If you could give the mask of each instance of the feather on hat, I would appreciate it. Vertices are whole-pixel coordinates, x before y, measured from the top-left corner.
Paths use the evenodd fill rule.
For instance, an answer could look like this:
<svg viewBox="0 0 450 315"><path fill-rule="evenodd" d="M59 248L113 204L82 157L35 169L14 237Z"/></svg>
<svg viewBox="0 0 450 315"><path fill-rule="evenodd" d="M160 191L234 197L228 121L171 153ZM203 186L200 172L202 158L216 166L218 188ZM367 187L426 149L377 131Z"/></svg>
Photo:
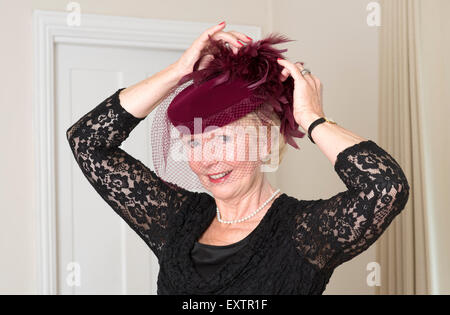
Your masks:
<svg viewBox="0 0 450 315"><path fill-rule="evenodd" d="M271 46L292 41L285 36L276 33L272 33L263 39L248 44L239 49L237 55L230 49L222 39L216 40L209 36L209 43L201 56L210 55L214 57L204 69L198 70L201 59L197 61L192 72L185 76L178 82L178 87L191 79L194 83L182 91L173 99L167 110L168 117L173 125L186 125L193 132L193 121L195 117L201 117L203 128L213 125L220 127L237 120L266 103L271 105L281 121L280 132L284 137L286 142L295 148L300 149L293 138L302 138L306 135L299 130L293 114L293 103L294 81L291 76L283 82L279 78L283 67L278 63L277 58L284 58L283 53L288 49L278 50ZM218 115L218 113L226 113L226 115Z"/></svg>

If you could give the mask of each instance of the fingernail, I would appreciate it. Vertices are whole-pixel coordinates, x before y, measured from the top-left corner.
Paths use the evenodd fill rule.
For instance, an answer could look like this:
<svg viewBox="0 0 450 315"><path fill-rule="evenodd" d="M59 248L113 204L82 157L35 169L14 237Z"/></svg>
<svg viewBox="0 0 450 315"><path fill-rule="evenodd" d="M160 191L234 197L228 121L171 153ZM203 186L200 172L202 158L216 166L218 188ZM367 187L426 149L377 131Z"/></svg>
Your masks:
<svg viewBox="0 0 450 315"><path fill-rule="evenodd" d="M244 44L239 41L237 42L242 46L244 46Z"/></svg>
<svg viewBox="0 0 450 315"><path fill-rule="evenodd" d="M251 37L247 36L246 35L247 38L253 41L253 39Z"/></svg>
<svg viewBox="0 0 450 315"><path fill-rule="evenodd" d="M277 58L277 61L282 60L284 59L281 58Z"/></svg>
<svg viewBox="0 0 450 315"><path fill-rule="evenodd" d="M224 25L225 23L225 21L224 21L219 24L220 25Z"/></svg>

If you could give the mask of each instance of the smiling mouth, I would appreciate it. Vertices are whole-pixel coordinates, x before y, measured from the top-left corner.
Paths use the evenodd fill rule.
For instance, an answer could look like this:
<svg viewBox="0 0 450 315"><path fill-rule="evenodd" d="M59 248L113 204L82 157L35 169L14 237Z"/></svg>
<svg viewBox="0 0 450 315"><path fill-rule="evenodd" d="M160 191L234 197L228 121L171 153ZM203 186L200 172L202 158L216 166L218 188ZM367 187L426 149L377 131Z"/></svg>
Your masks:
<svg viewBox="0 0 450 315"><path fill-rule="evenodd" d="M213 180L218 180L225 177L226 176L232 172L231 170L223 173L212 175L208 175L209 178Z"/></svg>

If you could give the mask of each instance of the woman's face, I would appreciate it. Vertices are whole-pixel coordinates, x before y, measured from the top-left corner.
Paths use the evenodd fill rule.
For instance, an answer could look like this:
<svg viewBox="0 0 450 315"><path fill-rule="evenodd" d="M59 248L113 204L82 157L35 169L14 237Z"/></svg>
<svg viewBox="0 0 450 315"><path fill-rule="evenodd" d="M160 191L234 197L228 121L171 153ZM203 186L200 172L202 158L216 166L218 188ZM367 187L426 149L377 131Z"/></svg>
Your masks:
<svg viewBox="0 0 450 315"><path fill-rule="evenodd" d="M246 125L238 121L223 127L197 135L183 136L183 142L186 146L190 168L197 175L203 186L217 198L226 199L226 198L238 195L240 191L246 191L261 179L263 175L261 171L261 157L267 155L268 149L262 130L257 124L249 124L247 120Z"/></svg>

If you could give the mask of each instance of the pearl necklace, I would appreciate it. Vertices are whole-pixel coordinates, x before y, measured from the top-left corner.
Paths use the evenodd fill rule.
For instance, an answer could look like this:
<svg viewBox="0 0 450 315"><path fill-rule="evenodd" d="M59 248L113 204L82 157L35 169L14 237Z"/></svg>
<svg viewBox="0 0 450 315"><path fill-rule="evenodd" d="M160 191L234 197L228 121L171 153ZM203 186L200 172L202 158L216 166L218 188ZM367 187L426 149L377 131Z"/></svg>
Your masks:
<svg viewBox="0 0 450 315"><path fill-rule="evenodd" d="M257 209L252 213L246 217L240 219L228 221L222 220L220 217L220 213L218 207L216 207L218 221L222 223L230 224L237 223L244 221L252 217L266 206L280 191L280 189L279 189L275 191L271 197L267 200Z"/></svg>

